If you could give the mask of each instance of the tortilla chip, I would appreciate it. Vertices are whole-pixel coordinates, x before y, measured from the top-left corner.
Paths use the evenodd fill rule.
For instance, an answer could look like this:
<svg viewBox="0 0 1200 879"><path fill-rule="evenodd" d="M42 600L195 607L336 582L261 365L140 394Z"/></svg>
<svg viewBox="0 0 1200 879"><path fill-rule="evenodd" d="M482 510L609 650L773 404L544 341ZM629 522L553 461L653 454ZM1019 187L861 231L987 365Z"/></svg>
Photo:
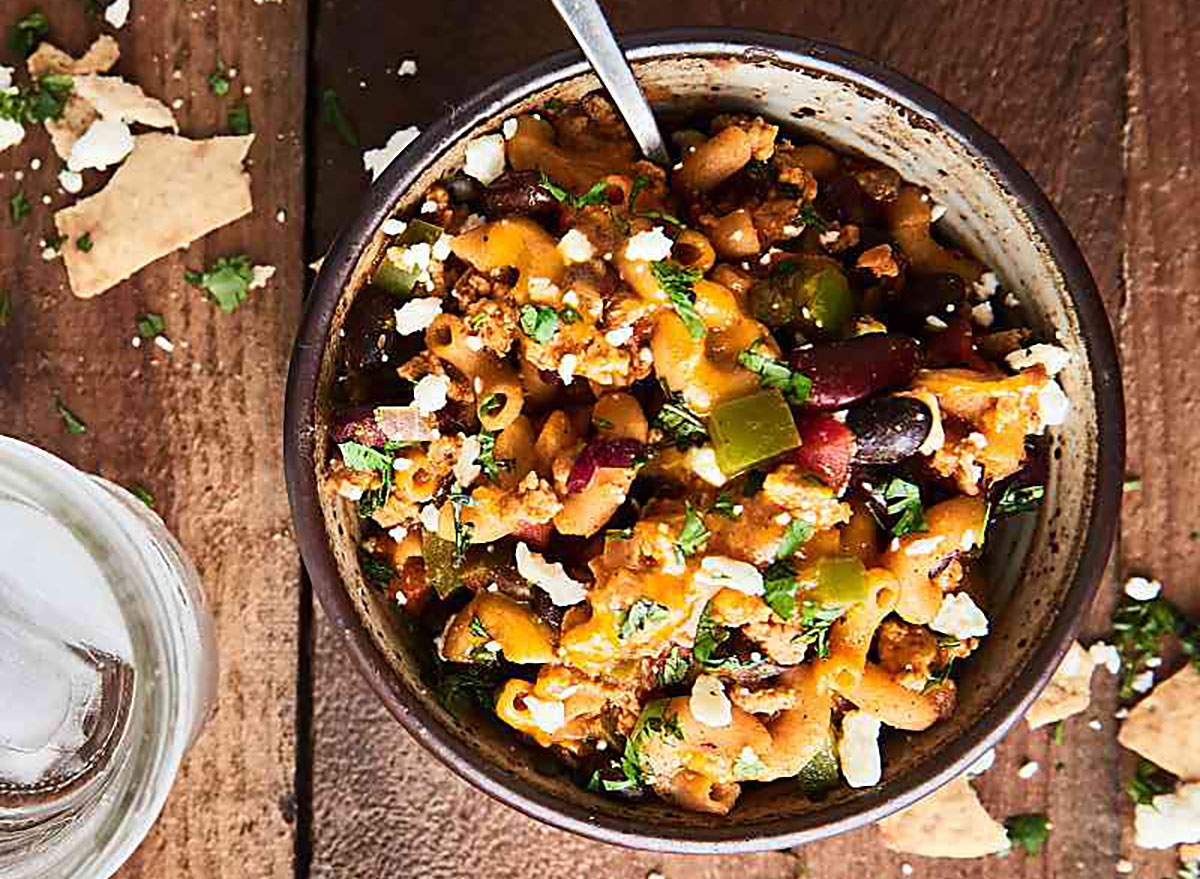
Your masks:
<svg viewBox="0 0 1200 879"><path fill-rule="evenodd" d="M47 42L42 42L37 49L27 60L27 68L31 76L36 77L47 74L86 74L105 73L113 67L119 58L120 52L116 40L107 35L101 35L80 59L73 59L69 54Z"/></svg>
<svg viewBox="0 0 1200 879"><path fill-rule="evenodd" d="M1076 640L1072 644L1059 667L1045 689L1027 711L1026 718L1031 729L1057 722L1087 709L1090 703L1090 685L1095 662Z"/></svg>
<svg viewBox="0 0 1200 879"><path fill-rule="evenodd" d="M58 119L47 119L45 125L56 153L64 162L68 162L75 143L99 117L93 108L86 102L73 94L65 103L62 116Z"/></svg>
<svg viewBox="0 0 1200 879"><path fill-rule="evenodd" d="M961 775L932 794L898 813L882 820L878 824L885 847L895 852L932 857L955 858L975 858L1007 850L1011 846L1005 828L985 811L966 775Z"/></svg>
<svg viewBox="0 0 1200 879"><path fill-rule="evenodd" d="M102 191L54 214L58 233L73 242L86 233L94 246L86 252L74 247L63 248L63 256L72 290L78 298L92 298L122 281L146 265L251 212L250 178L241 165L255 136L217 137L206 140L191 140L171 134L153 133L135 137L135 148Z"/></svg>
<svg viewBox="0 0 1200 879"><path fill-rule="evenodd" d="M170 109L160 101L146 95L141 88L118 77L90 75L74 77L74 93L89 104L99 116L106 118L118 118L128 123L139 123L151 128L165 128L177 132L178 126Z"/></svg>
<svg viewBox="0 0 1200 879"><path fill-rule="evenodd" d="M1200 672L1191 663L1168 679L1160 683L1131 710L1118 735L1119 743L1185 781L1200 781Z"/></svg>

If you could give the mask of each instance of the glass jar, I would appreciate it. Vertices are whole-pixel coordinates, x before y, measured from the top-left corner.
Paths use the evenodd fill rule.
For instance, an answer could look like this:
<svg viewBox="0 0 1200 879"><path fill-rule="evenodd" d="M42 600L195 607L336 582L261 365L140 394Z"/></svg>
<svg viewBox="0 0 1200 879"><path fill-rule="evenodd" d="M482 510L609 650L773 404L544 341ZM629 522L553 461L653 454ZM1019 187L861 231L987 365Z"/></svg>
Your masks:
<svg viewBox="0 0 1200 879"><path fill-rule="evenodd" d="M149 506L114 484L87 474L33 446L0 435L0 879L43 877L106 879L132 854L159 815L182 759L212 710L216 685L216 661L211 622L195 567Z"/></svg>

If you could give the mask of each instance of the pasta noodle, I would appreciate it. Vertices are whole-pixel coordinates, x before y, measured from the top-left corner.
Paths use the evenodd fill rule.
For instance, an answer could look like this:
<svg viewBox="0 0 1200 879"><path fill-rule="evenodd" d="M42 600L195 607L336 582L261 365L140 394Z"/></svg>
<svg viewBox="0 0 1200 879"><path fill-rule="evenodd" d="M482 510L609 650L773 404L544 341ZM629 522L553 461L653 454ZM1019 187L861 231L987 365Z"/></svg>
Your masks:
<svg viewBox="0 0 1200 879"><path fill-rule="evenodd" d="M475 396L478 418L485 429L492 431L503 430L519 416L523 408L524 392L522 384L514 371L491 353L473 350L465 341L469 333L461 318L447 314L440 314L427 330L427 344L432 353L455 366L470 382Z"/></svg>

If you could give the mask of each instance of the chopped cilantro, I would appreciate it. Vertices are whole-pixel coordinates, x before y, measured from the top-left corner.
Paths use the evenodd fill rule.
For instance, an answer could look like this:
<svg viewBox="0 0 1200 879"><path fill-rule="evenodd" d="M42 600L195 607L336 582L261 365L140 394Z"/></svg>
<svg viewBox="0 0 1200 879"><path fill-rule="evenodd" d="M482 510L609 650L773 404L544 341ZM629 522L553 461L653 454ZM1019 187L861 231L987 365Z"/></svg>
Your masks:
<svg viewBox="0 0 1200 879"><path fill-rule="evenodd" d="M711 600L703 610L698 622L693 645L693 659L702 666L708 666L717 648L729 638L729 630L718 625L711 619Z"/></svg>
<svg viewBox="0 0 1200 879"><path fill-rule="evenodd" d="M473 616L468 627L469 632L476 637L485 640L491 640L491 635L482 620L477 616Z"/></svg>
<svg viewBox="0 0 1200 879"><path fill-rule="evenodd" d="M631 212L636 209L636 202L638 197L645 188L649 186L650 180L648 176L639 174L634 179L628 198L627 203L628 207Z"/></svg>
<svg viewBox="0 0 1200 879"><path fill-rule="evenodd" d="M608 192L612 185L604 181L598 182L582 195L575 196L554 182L545 172L541 170L539 180L539 185L556 200L572 207L579 208L590 205L608 204Z"/></svg>
<svg viewBox="0 0 1200 879"><path fill-rule="evenodd" d="M923 507L919 487L896 476L884 489L884 497L887 502L886 512L890 515L899 517L892 526L892 534L898 538L922 531L926 531L928 527L924 517Z"/></svg>
<svg viewBox="0 0 1200 879"><path fill-rule="evenodd" d="M812 537L815 532L815 527L807 520L795 518L786 527L776 554L776 559L787 559L793 556L798 549Z"/></svg>
<svg viewBox="0 0 1200 879"><path fill-rule="evenodd" d="M825 232L828 228L828 223L819 216L811 205L805 205L798 210L793 222L801 222L804 226L813 228L819 232Z"/></svg>
<svg viewBox="0 0 1200 879"><path fill-rule="evenodd" d="M694 555L703 550L711 533L706 526L702 515L698 513L689 500L686 504L684 523L675 542L675 549L680 558Z"/></svg>
<svg viewBox="0 0 1200 879"><path fill-rule="evenodd" d="M31 213L32 208L31 204L23 191L19 190L11 196L9 202L11 220L14 224L19 223Z"/></svg>
<svg viewBox="0 0 1200 879"><path fill-rule="evenodd" d="M359 555L360 569L363 577L367 584L379 590L386 590L396 572L392 565L360 548Z"/></svg>
<svg viewBox="0 0 1200 879"><path fill-rule="evenodd" d="M67 240L67 236L55 233L47 235L46 242L46 247L51 250L57 251L61 250L62 245Z"/></svg>
<svg viewBox="0 0 1200 879"><path fill-rule="evenodd" d="M792 565L787 561L779 561L769 566L764 576L764 602L778 615L785 620L790 620L795 612L796 594L798 587L798 581Z"/></svg>
<svg viewBox="0 0 1200 879"><path fill-rule="evenodd" d="M682 450L694 445L702 444L709 438L704 421L684 404L682 395L677 394L672 396L671 400L663 405L653 420L654 425L663 431L673 442L676 447Z"/></svg>
<svg viewBox="0 0 1200 879"><path fill-rule="evenodd" d="M489 712L494 711L495 692L509 675L504 666L498 662L465 664L438 662L434 689L441 704L448 709L465 705L469 705Z"/></svg>
<svg viewBox="0 0 1200 879"><path fill-rule="evenodd" d="M652 210L650 211L641 212L637 215L649 219L659 219L680 227L684 227L687 225L684 222L672 215L661 211Z"/></svg>
<svg viewBox="0 0 1200 879"><path fill-rule="evenodd" d="M669 609L664 605L649 599L639 598L628 608L620 613L618 623L618 632L620 640L626 640L642 633L650 626L660 623L668 619L670 615Z"/></svg>
<svg viewBox="0 0 1200 879"><path fill-rule="evenodd" d="M93 247L93 242L90 233L85 233L78 237L75 242L76 248L82 252L90 252Z"/></svg>
<svg viewBox="0 0 1200 879"><path fill-rule="evenodd" d="M1125 598L1113 615L1112 626L1115 632L1114 641L1122 659L1118 694L1122 700L1133 700L1138 694L1133 687L1133 682L1148 666L1148 661L1158 656L1163 638L1174 636L1180 641L1184 654L1200 669L1200 627L1194 626L1168 599L1157 597L1147 601Z"/></svg>
<svg viewBox="0 0 1200 879"><path fill-rule="evenodd" d="M50 30L47 18L44 13L36 9L34 11L11 26L9 32L8 44L10 49L23 57L29 57L48 35Z"/></svg>
<svg viewBox="0 0 1200 879"><path fill-rule="evenodd" d="M826 605L806 599L800 602L798 622L802 632L792 640L794 644L814 645L818 658L825 658L828 654L828 636L831 626L845 613L846 607L842 605ZM778 561L769 567L764 578L764 600L773 611L785 620L791 620L796 613L797 603L798 579L790 563L786 561Z"/></svg>
<svg viewBox="0 0 1200 879"><path fill-rule="evenodd" d="M54 399L55 408L62 420L69 434L83 434L87 433L87 425L65 405L60 397L56 395Z"/></svg>
<svg viewBox="0 0 1200 879"><path fill-rule="evenodd" d="M1064 743L1065 737L1065 720L1059 720L1055 726L1053 736L1053 744L1056 746L1060 746Z"/></svg>
<svg viewBox="0 0 1200 879"><path fill-rule="evenodd" d="M492 431L483 431L479 434L480 452L476 460L487 479L493 482L498 481L501 471L511 469L512 461L508 459L497 460L495 456L495 448L497 433Z"/></svg>
<svg viewBox="0 0 1200 879"><path fill-rule="evenodd" d="M611 420L601 417L593 417L592 422L595 427L599 430L612 430L615 425Z"/></svg>
<svg viewBox="0 0 1200 879"><path fill-rule="evenodd" d="M165 330L165 322L163 318L160 314L152 313L140 313L136 319L136 323L138 335L144 339L152 339L157 336L163 334Z"/></svg>
<svg viewBox="0 0 1200 879"><path fill-rule="evenodd" d="M486 312L481 311L468 317L465 321L471 329L476 333L483 329L487 322L488 318Z"/></svg>
<svg viewBox="0 0 1200 879"><path fill-rule="evenodd" d="M189 284L206 290L215 304L226 313L232 313L247 299L254 276L253 267L249 258L244 253L220 258L207 270L202 272L191 270L185 271L185 279Z"/></svg>
<svg viewBox="0 0 1200 879"><path fill-rule="evenodd" d="M1152 762L1142 758L1127 786L1127 791L1136 804L1145 805L1151 805L1155 796L1172 793L1176 786L1174 777Z"/></svg>
<svg viewBox="0 0 1200 879"><path fill-rule="evenodd" d="M248 106L245 101L241 101L229 108L227 115L228 126L231 132L236 135L246 135L252 133L252 126L250 114Z"/></svg>
<svg viewBox="0 0 1200 879"><path fill-rule="evenodd" d="M693 339L702 339L706 334L706 328L695 307L695 299L694 284L702 278L702 272L698 269L686 268L674 262L665 260L651 262L651 270L656 281L667 295L673 307Z"/></svg>
<svg viewBox="0 0 1200 879"><path fill-rule="evenodd" d="M339 444L338 448L347 467L359 471L380 471L393 469L394 457L369 446L356 442L351 441Z"/></svg>
<svg viewBox="0 0 1200 879"><path fill-rule="evenodd" d="M1142 480L1138 477L1129 477L1124 480L1123 487L1123 492L1125 493L1136 492L1141 490L1143 486Z"/></svg>
<svg viewBox="0 0 1200 879"><path fill-rule="evenodd" d="M215 70L207 75L207 80L210 91L215 95L219 97L224 96L229 92L231 85L224 63L218 55L218 57Z"/></svg>
<svg viewBox="0 0 1200 879"><path fill-rule="evenodd" d="M678 646L672 646L664 660L657 676L657 684L659 688L666 688L676 685L686 679L690 669L690 663L684 656Z"/></svg>
<svg viewBox="0 0 1200 879"><path fill-rule="evenodd" d="M1040 506L1045 494L1045 487L1041 485L1018 486L1009 485L995 504L995 510L998 515L1006 515L1034 511Z"/></svg>
<svg viewBox="0 0 1200 879"><path fill-rule="evenodd" d="M758 339L739 354L737 360L740 365L759 376L761 386L765 388L778 388L791 403L796 405L803 404L808 398L811 388L811 379L799 371L793 370L785 364L757 350L764 343L764 339Z"/></svg>
<svg viewBox="0 0 1200 879"><path fill-rule="evenodd" d="M140 484L135 484L129 487L130 493L147 506L153 508L156 503L156 499L153 493L147 488Z"/></svg>
<svg viewBox="0 0 1200 879"><path fill-rule="evenodd" d="M528 304L521 306L519 314L519 320L522 331L536 342L543 344L548 343L558 331L559 315L553 307Z"/></svg>
<svg viewBox="0 0 1200 879"><path fill-rule="evenodd" d="M343 111L338 97L334 89L325 89L322 95L322 110L325 121L333 126L344 141L351 146L360 147L360 139L356 131Z"/></svg>
<svg viewBox="0 0 1200 879"><path fill-rule="evenodd" d="M1023 847L1028 854L1032 856L1040 854L1049 836L1051 823L1045 814L1023 814L1009 817L1005 822L1009 838L1013 845Z"/></svg>
<svg viewBox="0 0 1200 879"><path fill-rule="evenodd" d="M732 494L728 492L722 492L716 499L711 507L711 511L717 514L733 520L739 519L742 511L738 509L740 505L735 502Z"/></svg>
<svg viewBox="0 0 1200 879"><path fill-rule="evenodd" d="M455 558L456 564L461 565L466 555L474 528L474 523L464 522L462 518L462 507L473 505L473 500L470 495L460 491L454 491L447 497L452 506L454 532L455 532L454 542Z"/></svg>
<svg viewBox="0 0 1200 879"><path fill-rule="evenodd" d="M11 320L13 308L10 294L6 291L0 291L0 328L7 326Z"/></svg>
<svg viewBox="0 0 1200 879"><path fill-rule="evenodd" d="M504 399L502 395L498 393L493 393L483 400L478 409L479 414L486 416L494 414L502 409L504 404Z"/></svg>
<svg viewBox="0 0 1200 879"><path fill-rule="evenodd" d="M600 181L595 184L586 192L582 195L575 198L573 202L575 207L582 207L595 204L607 204L610 185L604 181Z"/></svg>

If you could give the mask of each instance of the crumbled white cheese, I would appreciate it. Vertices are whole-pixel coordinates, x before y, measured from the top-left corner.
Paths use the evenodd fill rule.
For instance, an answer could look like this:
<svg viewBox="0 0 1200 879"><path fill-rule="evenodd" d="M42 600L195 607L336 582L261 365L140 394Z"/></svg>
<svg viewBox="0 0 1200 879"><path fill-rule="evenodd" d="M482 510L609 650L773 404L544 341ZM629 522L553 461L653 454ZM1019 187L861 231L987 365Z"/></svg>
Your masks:
<svg viewBox="0 0 1200 879"><path fill-rule="evenodd" d="M1151 804L1139 804L1135 811L1135 840L1138 847L1162 849L1181 844L1200 842L1200 782L1183 783L1174 793L1155 796Z"/></svg>
<svg viewBox="0 0 1200 879"><path fill-rule="evenodd" d="M1115 866L1115 871L1119 874L1125 875L1133 872L1134 866L1132 862L1127 859L1119 859Z"/></svg>
<svg viewBox="0 0 1200 879"><path fill-rule="evenodd" d="M965 440L979 449L985 449L989 444L987 437L982 433L977 431L973 431L967 435Z"/></svg>
<svg viewBox="0 0 1200 879"><path fill-rule="evenodd" d="M631 260L660 261L667 258L670 254L673 244L670 238L665 235L662 226L655 226L652 230L639 232L630 238L625 248L624 254L626 259Z"/></svg>
<svg viewBox="0 0 1200 879"><path fill-rule="evenodd" d="M973 637L981 637L988 634L988 621L984 613L964 591L945 595L934 619L928 625L934 631L949 635L961 640Z"/></svg>
<svg viewBox="0 0 1200 879"><path fill-rule="evenodd" d="M928 315L925 320L926 325L931 329L939 331L947 329L948 325L945 321L938 317L933 315Z"/></svg>
<svg viewBox="0 0 1200 879"><path fill-rule="evenodd" d="M535 726L547 734L552 734L565 724L565 706L562 701L554 700L543 700L528 695L523 697L523 701Z"/></svg>
<svg viewBox="0 0 1200 879"><path fill-rule="evenodd" d="M937 223L946 213L946 206L936 203L931 207L930 220L931 223Z"/></svg>
<svg viewBox="0 0 1200 879"><path fill-rule="evenodd" d="M472 351L478 352L483 350L485 343L481 336L471 335L465 338L465 344L468 349Z"/></svg>
<svg viewBox="0 0 1200 879"><path fill-rule="evenodd" d="M573 289L569 289L562 294L562 303L567 306L576 307L579 305L579 297L577 292Z"/></svg>
<svg viewBox="0 0 1200 879"><path fill-rule="evenodd" d="M483 225L487 222L485 216L475 213L469 214L464 222L460 231L463 233L479 227Z"/></svg>
<svg viewBox="0 0 1200 879"><path fill-rule="evenodd" d="M395 310L395 321L396 331L401 335L409 335L425 331L442 312L442 299L435 297L427 297L408 300L399 308Z"/></svg>
<svg viewBox="0 0 1200 879"><path fill-rule="evenodd" d="M559 289L557 285L547 277L541 276L530 276L527 282L527 286L531 297L538 301L552 301L558 297L559 293Z"/></svg>
<svg viewBox="0 0 1200 879"><path fill-rule="evenodd" d="M643 363L648 364L653 362L653 352L651 348L647 347L644 347L639 350L638 355L639 361Z"/></svg>
<svg viewBox="0 0 1200 879"><path fill-rule="evenodd" d="M0 152L21 142L25 133L25 129L20 123L7 119L0 119Z"/></svg>
<svg viewBox="0 0 1200 879"><path fill-rule="evenodd" d="M1063 424L1071 412L1071 401L1056 380L1051 380L1038 391L1037 400L1038 414L1042 429Z"/></svg>
<svg viewBox="0 0 1200 879"><path fill-rule="evenodd" d="M83 184L83 179L82 174L64 168L58 175L59 184L66 193L77 194L82 190Z"/></svg>
<svg viewBox="0 0 1200 879"><path fill-rule="evenodd" d="M972 291L975 298L979 301L985 301L995 294L999 288L999 283L998 278L994 273L989 271L982 274L978 281L974 282Z"/></svg>
<svg viewBox="0 0 1200 879"><path fill-rule="evenodd" d="M425 530L434 533L438 532L440 520L440 511L436 504L430 503L421 508L419 515L421 523Z"/></svg>
<svg viewBox="0 0 1200 879"><path fill-rule="evenodd" d="M12 88L13 84L13 80L14 68L2 65L0 65L0 91L6 91Z"/></svg>
<svg viewBox="0 0 1200 879"><path fill-rule="evenodd" d="M415 385L413 395L415 404L422 414L431 414L440 410L446 405L450 381L449 376L429 374L423 377Z"/></svg>
<svg viewBox="0 0 1200 879"><path fill-rule="evenodd" d="M363 161L365 169L371 173L372 181L378 178L393 160L413 141L420 135L420 129L414 126L410 126L394 131L383 148L363 151Z"/></svg>
<svg viewBox="0 0 1200 879"><path fill-rule="evenodd" d="M1154 599L1160 594L1162 586L1160 581L1138 576L1128 578L1124 586L1124 591L1127 596L1139 601L1148 601Z"/></svg>
<svg viewBox="0 0 1200 879"><path fill-rule="evenodd" d="M401 590L396 590L394 594L394 598L398 605L403 607L407 605L408 601L406 594Z"/></svg>
<svg viewBox="0 0 1200 879"><path fill-rule="evenodd" d="M162 335L156 335L153 340L155 345L166 353L172 353L175 349L174 344L166 337Z"/></svg>
<svg viewBox="0 0 1200 879"><path fill-rule="evenodd" d="M1018 308L1020 304L1019 299L1011 292L1004 297L1003 303L1006 307L1014 309Z"/></svg>
<svg viewBox="0 0 1200 879"><path fill-rule="evenodd" d="M383 222L381 229L382 233L390 237L398 236L402 234L408 226L406 222L396 218L389 218Z"/></svg>
<svg viewBox="0 0 1200 879"><path fill-rule="evenodd" d="M467 143L463 172L486 185L490 184L503 174L505 169L505 143L503 135L493 134L473 139Z"/></svg>
<svg viewBox="0 0 1200 879"><path fill-rule="evenodd" d="M468 487L478 478L482 471L478 459L482 451L481 442L479 436L468 436L464 440L458 457L453 468L454 477L459 486Z"/></svg>
<svg viewBox="0 0 1200 879"><path fill-rule="evenodd" d="M1143 671L1133 677L1130 683L1131 688L1136 692L1141 693L1148 693L1154 686L1154 675L1153 671Z"/></svg>
<svg viewBox="0 0 1200 879"><path fill-rule="evenodd" d="M971 316L974 323L981 328L989 328L993 325L995 317L991 302L984 302L971 307Z"/></svg>
<svg viewBox="0 0 1200 879"><path fill-rule="evenodd" d="M905 549L905 554L909 556L916 556L929 555L936 551L938 547L944 539L941 535L927 538L923 538L912 541Z"/></svg>
<svg viewBox="0 0 1200 879"><path fill-rule="evenodd" d="M1037 366L1042 366L1048 375L1053 376L1057 374L1071 362L1071 354L1060 346L1039 343L1010 353L1005 358L1006 363L1017 372Z"/></svg>
<svg viewBox="0 0 1200 879"><path fill-rule="evenodd" d="M408 528L402 525L398 525L388 530L389 537L397 543L403 542L408 537Z"/></svg>
<svg viewBox="0 0 1200 879"><path fill-rule="evenodd" d="M595 255L595 250L586 234L578 229L569 229L558 242L557 248L566 263L581 263L589 260Z"/></svg>
<svg viewBox="0 0 1200 879"><path fill-rule="evenodd" d="M1118 674L1121 667L1121 656L1116 647L1100 640L1088 648L1088 655L1097 666L1104 667L1111 674Z"/></svg>
<svg viewBox="0 0 1200 879"><path fill-rule="evenodd" d="M842 773L848 785L854 788L872 787L879 783L883 771L878 741L881 727L880 719L862 710L852 710L843 715L841 736L838 742L838 754Z"/></svg>
<svg viewBox="0 0 1200 879"><path fill-rule="evenodd" d="M755 596L764 594L764 580L760 571L753 564L719 555L704 556L701 561L699 570L695 576L695 583L699 586L711 587L715 589L729 588L747 595Z"/></svg>
<svg viewBox="0 0 1200 879"><path fill-rule="evenodd" d="M605 340L611 345L618 348L631 340L633 335L633 328L630 326L625 326L610 331L605 334Z"/></svg>
<svg viewBox="0 0 1200 879"><path fill-rule="evenodd" d="M729 726L732 721L732 704L726 695L721 680L713 675L703 674L698 676L693 685L689 699L689 708L693 716L699 723L715 728Z"/></svg>
<svg viewBox="0 0 1200 879"><path fill-rule="evenodd" d="M803 232L803 227L790 224L786 224L781 228L781 233L784 238L794 238L799 236Z"/></svg>
<svg viewBox="0 0 1200 879"><path fill-rule="evenodd" d="M403 472L411 469L413 465L411 460L407 457L397 456L393 462L393 469L397 471Z"/></svg>
<svg viewBox="0 0 1200 879"><path fill-rule="evenodd" d="M272 279L276 272L276 267L272 265L254 265L252 268L252 275L251 280L248 286L249 290L262 289Z"/></svg>
<svg viewBox="0 0 1200 879"><path fill-rule="evenodd" d="M504 121L502 125L502 133L506 141L507 140L511 140L517 132L519 126L518 122L515 118L511 118Z"/></svg>
<svg viewBox="0 0 1200 879"><path fill-rule="evenodd" d="M349 483L343 483L338 490L339 495L349 500L354 501L359 501L364 493L363 488Z"/></svg>
<svg viewBox="0 0 1200 879"><path fill-rule="evenodd" d="M570 385L573 380L578 362L578 356L572 353L563 354L557 372L564 385Z"/></svg>
<svg viewBox="0 0 1200 879"><path fill-rule="evenodd" d="M408 76L415 76L418 71L418 65L415 59L404 59L399 65L397 69L397 75L401 77Z"/></svg>
<svg viewBox="0 0 1200 879"><path fill-rule="evenodd" d="M1103 722L1094 719L1088 722L1088 727L1094 731L1103 731Z"/></svg>
<svg viewBox="0 0 1200 879"><path fill-rule="evenodd" d="M69 170L77 172L90 168L104 171L110 166L121 162L134 149L134 139L127 123L117 118L110 119L100 118L93 122L86 132L78 139L72 147L68 163Z"/></svg>
<svg viewBox="0 0 1200 879"><path fill-rule="evenodd" d="M714 447L706 445L691 448L685 455L685 465L694 473L706 482L716 487L720 487L728 481L728 477L722 472L717 464Z"/></svg>
<svg viewBox="0 0 1200 879"><path fill-rule="evenodd" d="M115 29L121 29L127 22L130 11L130 0L114 0L105 8L104 15L105 20Z"/></svg>
<svg viewBox="0 0 1200 879"><path fill-rule="evenodd" d="M966 769L966 774L970 776L977 776L983 774L993 766L996 758L996 753L994 747L985 752L973 763Z"/></svg>
<svg viewBox="0 0 1200 879"><path fill-rule="evenodd" d="M531 583L541 588L550 596L551 600L556 606L565 607L580 603L587 597L586 585L568 576L561 562L549 563L541 554L531 551L524 542L519 542L516 549L515 556L518 573Z"/></svg>
<svg viewBox="0 0 1200 879"><path fill-rule="evenodd" d="M1017 772L1018 777L1023 780L1028 780L1038 773L1040 767L1038 762L1034 761L1028 761L1020 767Z"/></svg>
<svg viewBox="0 0 1200 879"><path fill-rule="evenodd" d="M826 247L832 246L840 240L841 234L840 230L835 229L819 233L818 239L821 244Z"/></svg>
<svg viewBox="0 0 1200 879"><path fill-rule="evenodd" d="M419 214L430 214L438 212L440 208L438 202L428 199L423 202L419 210Z"/></svg>

